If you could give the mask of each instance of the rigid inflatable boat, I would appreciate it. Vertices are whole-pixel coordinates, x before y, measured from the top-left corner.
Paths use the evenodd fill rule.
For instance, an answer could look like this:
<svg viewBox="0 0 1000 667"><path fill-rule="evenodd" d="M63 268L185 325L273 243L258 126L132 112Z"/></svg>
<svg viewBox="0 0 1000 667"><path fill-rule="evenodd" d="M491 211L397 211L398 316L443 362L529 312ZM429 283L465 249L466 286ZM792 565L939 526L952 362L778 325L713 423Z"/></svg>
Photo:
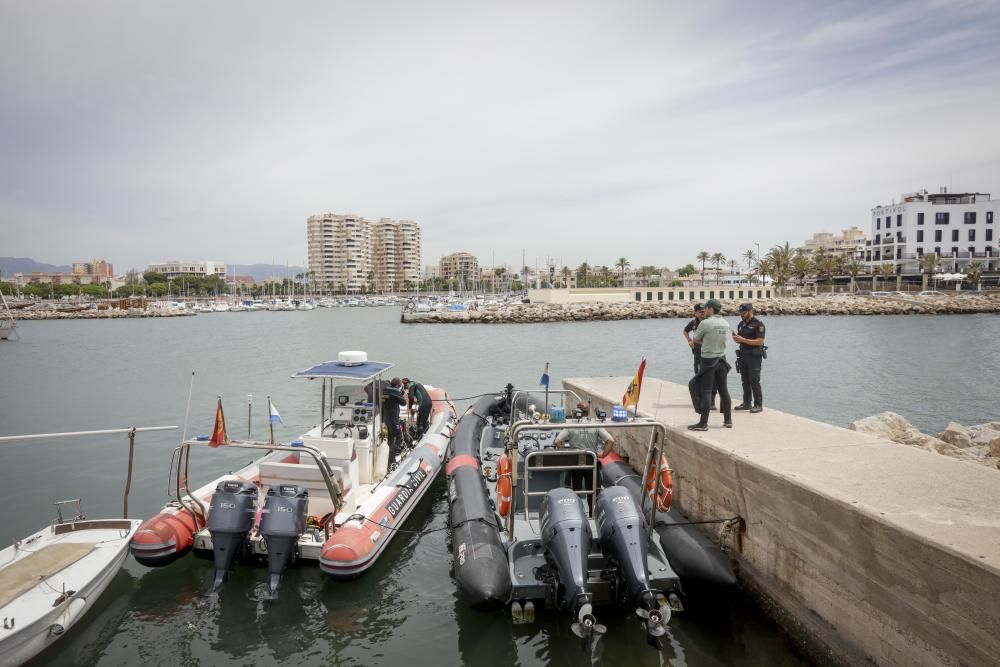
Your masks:
<svg viewBox="0 0 1000 667"><path fill-rule="evenodd" d="M188 441L176 449L170 466L174 500L139 527L131 543L131 553L141 563L153 567L165 565L190 552L215 562L214 590L221 587L234 563L267 563L270 596L276 596L282 571L297 560L315 563L332 578L354 578L370 568L428 490L442 465L458 415L444 390L425 385L433 401L427 430L400 455L398 462L389 462L379 401L389 363L369 361L363 352L342 353L337 361L326 362L296 373L293 377L321 381L322 392L320 424L287 445L233 440L219 446L262 450L263 457L194 491L186 489L191 448L208 445L207 438Z"/></svg>
<svg viewBox="0 0 1000 667"><path fill-rule="evenodd" d="M550 400L583 404L573 392L549 392L543 398L508 388L502 394L479 399L462 416L451 444L447 467L454 570L459 597L467 606L483 610L509 607L515 623L531 622L540 606L557 610L569 617L572 631L586 642L605 632L595 607L630 608L640 620L649 643L657 647L673 612L683 610L681 572L722 585L735 581L724 556L703 536L694 537L691 525L665 526L672 500L672 472L662 450L666 430L656 421L639 418L610 422L601 410L595 419L584 418L582 410L566 421L564 407L548 406ZM640 476L614 452L599 458L591 449L555 446L560 431L578 432L602 429L615 438L648 439L648 456ZM677 555L669 550L680 543Z"/></svg>

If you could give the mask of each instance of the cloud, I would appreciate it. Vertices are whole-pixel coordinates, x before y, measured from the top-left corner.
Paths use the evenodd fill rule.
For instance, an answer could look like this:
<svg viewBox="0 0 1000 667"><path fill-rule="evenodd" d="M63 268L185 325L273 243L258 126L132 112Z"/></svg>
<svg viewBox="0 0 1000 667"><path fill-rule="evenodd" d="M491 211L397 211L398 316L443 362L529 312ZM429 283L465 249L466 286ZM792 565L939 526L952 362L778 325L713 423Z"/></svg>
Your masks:
<svg viewBox="0 0 1000 667"><path fill-rule="evenodd" d="M602 265L624 255L634 264L686 264L701 248L735 256L753 244L797 243L815 232L868 224L870 205L952 178L955 186L990 191L1000 184L1000 135L994 112L1000 99L1000 10L990 3L964 2L708 5L584 3L300 3L291 8L261 3L215 3L195 8L168 3L89 3L85 6L8 2L0 12L0 152L0 253L60 263L103 255L121 267L174 258L218 258L231 262L304 261L306 216L331 211L416 219L424 228L425 264L459 248L515 265L522 253Z"/></svg>

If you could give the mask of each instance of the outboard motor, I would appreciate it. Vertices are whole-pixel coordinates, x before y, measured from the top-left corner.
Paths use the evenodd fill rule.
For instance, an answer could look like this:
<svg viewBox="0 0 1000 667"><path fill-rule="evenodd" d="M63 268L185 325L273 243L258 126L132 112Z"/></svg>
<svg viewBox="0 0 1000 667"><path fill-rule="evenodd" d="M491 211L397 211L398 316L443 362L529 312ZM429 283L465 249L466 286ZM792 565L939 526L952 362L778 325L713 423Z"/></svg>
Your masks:
<svg viewBox="0 0 1000 667"><path fill-rule="evenodd" d="M266 539L268 558L268 584L271 598L276 600L281 574L297 557L296 546L299 538L305 530L308 501L308 491L296 485L280 485L276 488L272 486L267 493L260 523L259 532Z"/></svg>
<svg viewBox="0 0 1000 667"><path fill-rule="evenodd" d="M223 479L217 486L212 498L207 524L208 529L212 537L215 572L213 592L218 591L226 580L235 558L244 548L248 534L252 526L256 507L257 489L253 483L236 479Z"/></svg>
<svg viewBox="0 0 1000 667"><path fill-rule="evenodd" d="M628 489L622 486L611 486L602 491L597 504L596 519L603 550L611 556L618 566L619 580L623 582L628 602L636 606L636 614L643 619L647 632L647 640L656 647L660 644L658 638L666 633L666 625L670 619L670 607L660 605L661 594L650 585L647 572L647 563L649 531L645 520L638 510Z"/></svg>
<svg viewBox="0 0 1000 667"><path fill-rule="evenodd" d="M569 610L575 619L572 625L573 632L582 639L589 640L593 635L606 633L606 627L597 623L592 611L591 596L587 588L588 569L587 564L592 534L583 505L576 493L567 488L556 488L549 491L544 498L540 510L541 540L547 557L556 568L563 595L561 601Z"/></svg>

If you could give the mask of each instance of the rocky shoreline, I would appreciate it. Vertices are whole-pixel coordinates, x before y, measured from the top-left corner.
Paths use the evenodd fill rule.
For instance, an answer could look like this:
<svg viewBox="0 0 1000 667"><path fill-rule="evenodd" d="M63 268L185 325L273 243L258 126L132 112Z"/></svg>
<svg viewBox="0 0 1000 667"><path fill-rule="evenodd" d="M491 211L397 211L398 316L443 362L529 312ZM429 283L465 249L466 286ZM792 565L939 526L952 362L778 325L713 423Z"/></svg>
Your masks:
<svg viewBox="0 0 1000 667"><path fill-rule="evenodd" d="M477 310L459 311L441 311L425 313L404 312L400 320L404 323L529 323L669 318L691 317L691 301L673 302L636 302L608 303L594 302L559 304L538 303L485 306ZM933 299L901 297L788 297L754 301L758 315L887 315L1000 313L1000 294L984 294L942 297ZM740 301L722 300L725 315L735 314Z"/></svg>
<svg viewBox="0 0 1000 667"><path fill-rule="evenodd" d="M89 309L85 310L64 312L51 310L42 310L20 309L11 312L15 320L54 320L77 319L109 319L132 318L167 317L179 317L192 316L196 314L192 312L178 311L143 310L122 310L118 309L98 310Z"/></svg>
<svg viewBox="0 0 1000 667"><path fill-rule="evenodd" d="M911 446L996 469L1000 467L1000 421L965 427L954 422L950 423L944 431L934 436L923 433L898 414L891 412L885 412L851 423L848 428L860 432L876 435L904 445Z"/></svg>

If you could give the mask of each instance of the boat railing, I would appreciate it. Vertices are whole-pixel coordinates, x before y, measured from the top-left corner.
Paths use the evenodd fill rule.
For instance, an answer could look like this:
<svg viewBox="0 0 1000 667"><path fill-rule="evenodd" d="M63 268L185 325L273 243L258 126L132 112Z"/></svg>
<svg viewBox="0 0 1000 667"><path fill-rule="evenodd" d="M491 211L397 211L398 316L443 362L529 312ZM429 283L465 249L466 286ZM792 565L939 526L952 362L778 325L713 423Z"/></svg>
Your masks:
<svg viewBox="0 0 1000 667"><path fill-rule="evenodd" d="M331 516L331 521L341 510L344 503L342 489L340 483L334 475L324 452L314 447L305 444L292 446L273 443L267 443L251 441L231 440L220 444L220 447L230 447L261 450L269 452L278 451L300 454L305 453L311 456L320 472L334 507L334 511ZM207 444L202 441L194 441L188 440L183 445L200 444Z"/></svg>
<svg viewBox="0 0 1000 667"><path fill-rule="evenodd" d="M563 389L561 390L515 390L511 399L511 404L516 411L519 401L519 397L524 404L524 412L527 413L527 408L532 399L536 397L543 402L544 412L548 414L549 402L550 398L559 398L564 408L566 404L566 398L571 397L575 400L575 404L583 404L584 402L578 394L572 390Z"/></svg>
<svg viewBox="0 0 1000 667"><path fill-rule="evenodd" d="M530 498L546 495L550 489L539 491L530 491L531 472L555 472L574 471L578 470L591 472L591 483L589 489L573 490L579 496L592 496L596 498L597 492L597 459L594 451L577 449L567 449L559 450L548 449L530 452L525 456L523 490L524 500L524 520L529 521L529 504ZM562 458L574 457L578 460L582 454L591 462L586 464L542 465L533 466L532 464L536 459L551 460L551 457ZM591 516L593 516L593 508L596 503L591 502ZM513 516L514 512L510 512L509 516Z"/></svg>
<svg viewBox="0 0 1000 667"><path fill-rule="evenodd" d="M525 431L560 431L564 429L579 430L605 429L610 434L619 431L644 427L652 429L648 446L643 472L641 489L653 485L651 493L643 494L639 502L640 513L647 517L650 526L655 523L656 505L651 498L658 498L661 490L659 468L657 464L655 471L651 466L651 462L660 460L666 440L666 429L662 423L648 418L635 417L627 421L617 422L600 421L548 423L540 423L529 420L518 421L510 428L507 435L506 450L512 461L512 470L516 485L518 442L521 434ZM543 451L530 452L526 457L525 476L528 476L527 459L536 454L562 453L558 450L547 449ZM515 512L511 511L507 518L507 531L513 535L513 519ZM566 453L579 454L582 450L572 449ZM588 495L597 494L597 483ZM594 478L596 482L597 471L595 466ZM527 496L525 496L525 508L527 508ZM542 469L554 470L553 466ZM526 479L525 492L528 485Z"/></svg>

